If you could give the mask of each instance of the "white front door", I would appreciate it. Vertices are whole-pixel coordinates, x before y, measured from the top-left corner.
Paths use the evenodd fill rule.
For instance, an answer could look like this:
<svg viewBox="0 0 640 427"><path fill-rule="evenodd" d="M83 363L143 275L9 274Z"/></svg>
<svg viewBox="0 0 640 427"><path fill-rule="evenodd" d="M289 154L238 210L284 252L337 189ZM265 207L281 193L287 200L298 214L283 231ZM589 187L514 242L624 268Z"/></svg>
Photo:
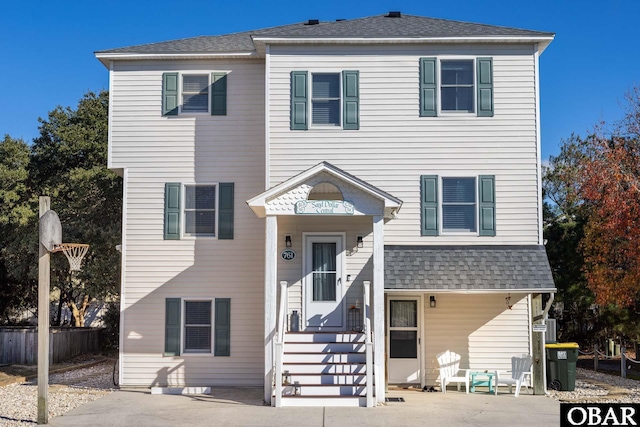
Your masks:
<svg viewBox="0 0 640 427"><path fill-rule="evenodd" d="M343 237L339 235L307 235L305 246L304 281L305 305L305 324L307 330L344 330L343 283Z"/></svg>
<svg viewBox="0 0 640 427"><path fill-rule="evenodd" d="M420 362L420 327L419 298L413 297L399 297L389 296L387 307L388 319L388 349L389 383L397 384L404 383L421 383Z"/></svg>

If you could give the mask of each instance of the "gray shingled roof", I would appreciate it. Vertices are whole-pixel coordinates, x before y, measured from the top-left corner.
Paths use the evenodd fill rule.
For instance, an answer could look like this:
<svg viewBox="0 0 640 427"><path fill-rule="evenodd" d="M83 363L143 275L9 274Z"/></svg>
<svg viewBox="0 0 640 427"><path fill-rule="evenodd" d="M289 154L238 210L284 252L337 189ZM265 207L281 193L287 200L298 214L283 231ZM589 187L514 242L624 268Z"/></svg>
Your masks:
<svg viewBox="0 0 640 427"><path fill-rule="evenodd" d="M242 52L255 50L252 37L294 38L422 38L473 37L506 37L511 36L534 37L553 37L552 33L440 19L402 14L402 18L389 18L383 15L348 20L321 22L316 25L308 25L301 23L217 36L202 36L158 43L140 45L100 51L95 53L130 53L153 54L188 53L209 53Z"/></svg>
<svg viewBox="0 0 640 427"><path fill-rule="evenodd" d="M555 288L546 252L544 246L385 246L385 289L458 290L470 290L477 291L490 290L549 289Z"/></svg>

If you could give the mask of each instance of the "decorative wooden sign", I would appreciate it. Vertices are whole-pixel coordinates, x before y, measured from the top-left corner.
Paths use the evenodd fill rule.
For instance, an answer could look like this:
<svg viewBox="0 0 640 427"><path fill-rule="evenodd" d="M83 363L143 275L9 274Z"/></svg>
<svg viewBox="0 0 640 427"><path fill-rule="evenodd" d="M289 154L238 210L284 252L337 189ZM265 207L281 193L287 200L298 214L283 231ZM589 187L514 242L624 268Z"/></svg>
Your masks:
<svg viewBox="0 0 640 427"><path fill-rule="evenodd" d="M325 215L354 215L354 207L352 203L347 201L333 200L301 200L295 203L295 214L305 214L316 215L320 214Z"/></svg>

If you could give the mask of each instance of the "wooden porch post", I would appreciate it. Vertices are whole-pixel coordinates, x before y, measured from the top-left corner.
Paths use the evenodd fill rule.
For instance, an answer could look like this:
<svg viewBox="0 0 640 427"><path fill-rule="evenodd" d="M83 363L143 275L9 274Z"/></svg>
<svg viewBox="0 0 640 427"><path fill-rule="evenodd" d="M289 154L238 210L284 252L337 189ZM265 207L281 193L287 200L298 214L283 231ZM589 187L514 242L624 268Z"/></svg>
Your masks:
<svg viewBox="0 0 640 427"><path fill-rule="evenodd" d="M265 288L264 292L265 338L264 346L265 350L264 359L265 363L264 392L264 401L271 404L272 392L272 386L274 359L274 349L273 345L276 329L277 269L277 216L266 216L265 262Z"/></svg>
<svg viewBox="0 0 640 427"><path fill-rule="evenodd" d="M386 356L384 352L384 244L384 216L373 216L373 320L374 354L376 402L385 402L385 364Z"/></svg>
<svg viewBox="0 0 640 427"><path fill-rule="evenodd" d="M532 332L532 347L533 369L533 387L534 395L545 395L545 381L544 374L545 368L544 366L545 362L544 347L543 334ZM542 294L533 294L531 298L531 323L541 323L543 315L542 298Z"/></svg>

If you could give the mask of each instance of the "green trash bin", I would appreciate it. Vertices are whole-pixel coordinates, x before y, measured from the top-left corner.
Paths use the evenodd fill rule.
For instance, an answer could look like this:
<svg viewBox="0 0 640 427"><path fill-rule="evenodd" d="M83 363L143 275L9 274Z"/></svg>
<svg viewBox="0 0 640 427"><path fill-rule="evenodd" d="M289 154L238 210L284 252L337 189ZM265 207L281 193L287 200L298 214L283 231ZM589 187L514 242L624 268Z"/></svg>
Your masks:
<svg viewBox="0 0 640 427"><path fill-rule="evenodd" d="M579 345L576 343L554 343L545 345L547 356L547 380L548 388L555 390L568 391L575 391L576 367L576 363L578 359Z"/></svg>

